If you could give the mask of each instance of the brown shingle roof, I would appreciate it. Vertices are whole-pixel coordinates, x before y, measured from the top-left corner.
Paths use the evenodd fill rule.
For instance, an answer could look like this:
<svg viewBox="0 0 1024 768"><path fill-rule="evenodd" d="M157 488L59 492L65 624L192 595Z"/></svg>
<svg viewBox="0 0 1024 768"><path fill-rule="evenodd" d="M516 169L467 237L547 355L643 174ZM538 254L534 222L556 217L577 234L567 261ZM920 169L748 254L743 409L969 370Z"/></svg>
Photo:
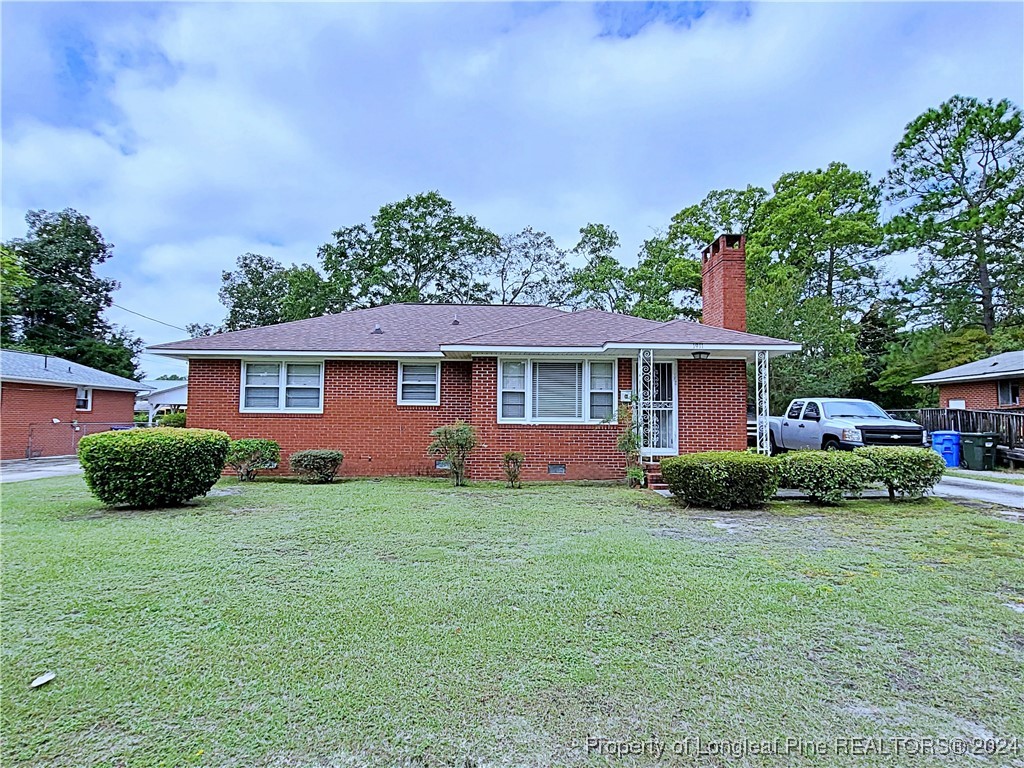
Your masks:
<svg viewBox="0 0 1024 768"><path fill-rule="evenodd" d="M541 306L396 304L158 345L151 349L217 352L267 351L272 352L340 352L373 354L406 353L437 353L446 347L583 347L598 348L608 345L635 346L645 344L734 344L738 346L789 345L791 342L679 320L665 323L593 309L571 312Z"/></svg>
<svg viewBox="0 0 1024 768"><path fill-rule="evenodd" d="M564 313L554 308L534 306L394 304L262 327L231 332L152 346L153 350L252 351L294 351L387 353L392 352L439 352L439 344L450 343L461 338ZM382 333L372 333L378 325Z"/></svg>

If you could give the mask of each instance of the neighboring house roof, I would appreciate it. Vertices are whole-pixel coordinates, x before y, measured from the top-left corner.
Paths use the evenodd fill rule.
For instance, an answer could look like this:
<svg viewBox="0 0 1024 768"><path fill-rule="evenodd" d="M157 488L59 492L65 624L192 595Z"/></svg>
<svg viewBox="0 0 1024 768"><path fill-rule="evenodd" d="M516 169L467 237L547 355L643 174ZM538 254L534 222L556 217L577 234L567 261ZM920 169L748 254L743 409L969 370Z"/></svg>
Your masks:
<svg viewBox="0 0 1024 768"><path fill-rule="evenodd" d="M145 387L147 391L144 397L148 398L152 398L166 392L182 387L187 387L187 380L174 380L158 379L156 380L144 380L140 383Z"/></svg>
<svg viewBox="0 0 1024 768"><path fill-rule="evenodd" d="M798 350L799 345L787 341L713 327L687 321L660 322L593 309L571 312L541 306L398 304L352 311L323 317L157 345L149 348L158 353L181 356L223 356L227 353L312 352L368 356L429 355L439 357L446 352L468 352L492 349L591 349L636 348L642 346L704 345L740 349L766 348L780 352Z"/></svg>
<svg viewBox="0 0 1024 768"><path fill-rule="evenodd" d="M0 380L49 385L82 387L100 389L131 391L144 391L148 387L130 379L108 373L55 356L0 349Z"/></svg>
<svg viewBox="0 0 1024 768"><path fill-rule="evenodd" d="M151 390L140 394L138 400L142 402L148 402L161 405L183 405L187 403L187 392L188 382L180 380L173 381L163 380L144 381L143 384L151 386Z"/></svg>
<svg viewBox="0 0 1024 768"><path fill-rule="evenodd" d="M912 381L916 384L940 384L1003 379L1007 378L1024 377L1024 350L1003 353L978 361L966 364L918 378Z"/></svg>

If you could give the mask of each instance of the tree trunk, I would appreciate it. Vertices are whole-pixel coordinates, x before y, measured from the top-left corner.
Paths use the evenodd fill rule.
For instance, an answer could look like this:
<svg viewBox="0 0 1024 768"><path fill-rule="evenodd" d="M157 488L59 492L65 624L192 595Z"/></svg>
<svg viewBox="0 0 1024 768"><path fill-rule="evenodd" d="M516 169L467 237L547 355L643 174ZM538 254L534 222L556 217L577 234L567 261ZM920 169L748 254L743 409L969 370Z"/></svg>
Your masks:
<svg viewBox="0 0 1024 768"><path fill-rule="evenodd" d="M993 290L983 235L980 231L975 231L976 263L982 310L982 325L987 335L992 336L996 326L993 296Z"/></svg>
<svg viewBox="0 0 1024 768"><path fill-rule="evenodd" d="M827 275L826 294L830 302L833 300L833 295L835 268L835 249L830 247Z"/></svg>

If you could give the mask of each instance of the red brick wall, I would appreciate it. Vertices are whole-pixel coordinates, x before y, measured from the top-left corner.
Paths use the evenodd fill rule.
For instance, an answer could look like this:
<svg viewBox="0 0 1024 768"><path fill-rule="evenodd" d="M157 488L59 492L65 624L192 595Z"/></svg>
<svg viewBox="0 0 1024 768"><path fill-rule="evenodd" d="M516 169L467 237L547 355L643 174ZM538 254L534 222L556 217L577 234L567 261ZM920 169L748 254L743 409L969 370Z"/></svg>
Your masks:
<svg viewBox="0 0 1024 768"><path fill-rule="evenodd" d="M543 425L497 423L497 359L490 356L467 361L443 361L441 406L397 406L397 364L393 361L328 361L325 367L324 414L239 414L240 361L236 360L192 360L190 364L188 426L226 430L233 438L260 437L275 439L281 444L283 458L294 451L310 448L337 448L346 454L341 474L366 476L439 474L426 450L431 429L463 418L476 426L479 444L469 458L468 474L475 479L502 479L501 458L506 451L520 451L526 455L523 479L622 479L626 460L615 448L622 427L618 424ZM746 370L743 361L679 361L680 441L681 451L746 448ZM621 358L618 363L619 391L632 390L633 359ZM548 464L566 464L566 475L548 475Z"/></svg>
<svg viewBox="0 0 1024 768"><path fill-rule="evenodd" d="M745 237L741 237L734 247L727 247L727 236L721 236L704 252L702 264L702 324L740 331L746 331L746 308Z"/></svg>
<svg viewBox="0 0 1024 768"><path fill-rule="evenodd" d="M567 425L497 424L497 359L492 357L474 359L472 379L472 421L477 430L479 445L470 457L468 468L470 476L480 479L503 479L501 461L503 452L520 451L526 456L522 474L524 480L622 479L625 472L625 456L615 449L622 426L616 423ZM618 364L618 384L620 391L632 389L632 359L622 358ZM548 464L565 464L565 475L548 475Z"/></svg>
<svg viewBox="0 0 1024 768"><path fill-rule="evenodd" d="M345 455L341 475L372 476L438 474L434 467L435 457L426 455L432 428L470 417L470 362L442 361L441 406L398 406L397 401L397 363L393 361L327 361L324 373L324 414L261 414L239 413L240 364L238 360L190 360L188 426L225 430L235 439L245 437L276 439L281 445L282 471L287 471L287 456L298 450L317 448L341 449Z"/></svg>
<svg viewBox="0 0 1024 768"><path fill-rule="evenodd" d="M76 452L78 439L86 434L107 430L111 424L132 424L135 393L95 389L92 393L92 408L88 411L75 410L76 388L4 382L0 386L0 459L26 458L30 443L34 455L48 456L71 455ZM79 421L79 430L75 430L71 422ZM53 425L52 418L60 419L61 423Z"/></svg>
<svg viewBox="0 0 1024 768"><path fill-rule="evenodd" d="M964 399L966 409L973 410L995 410L1000 408L998 400L998 383L994 381L948 384L939 386L940 407L948 409L950 400ZM1024 393L1024 380L1020 380L1019 385ZM1001 406L1005 407L1020 407L1018 406Z"/></svg>
<svg viewBox="0 0 1024 768"><path fill-rule="evenodd" d="M686 453L710 450L745 450L747 446L746 426L747 400L746 363L741 360L692 360L679 359L678 366L679 452Z"/></svg>

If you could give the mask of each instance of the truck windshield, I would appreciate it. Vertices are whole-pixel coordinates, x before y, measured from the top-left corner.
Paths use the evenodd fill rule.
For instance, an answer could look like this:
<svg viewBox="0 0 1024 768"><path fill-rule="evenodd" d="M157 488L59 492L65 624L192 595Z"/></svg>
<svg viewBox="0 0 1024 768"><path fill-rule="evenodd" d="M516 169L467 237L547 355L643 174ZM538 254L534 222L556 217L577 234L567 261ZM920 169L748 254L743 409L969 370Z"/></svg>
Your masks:
<svg viewBox="0 0 1024 768"><path fill-rule="evenodd" d="M892 419L889 415L873 403L865 401L835 401L822 403L826 418L841 418L846 417L865 418Z"/></svg>

